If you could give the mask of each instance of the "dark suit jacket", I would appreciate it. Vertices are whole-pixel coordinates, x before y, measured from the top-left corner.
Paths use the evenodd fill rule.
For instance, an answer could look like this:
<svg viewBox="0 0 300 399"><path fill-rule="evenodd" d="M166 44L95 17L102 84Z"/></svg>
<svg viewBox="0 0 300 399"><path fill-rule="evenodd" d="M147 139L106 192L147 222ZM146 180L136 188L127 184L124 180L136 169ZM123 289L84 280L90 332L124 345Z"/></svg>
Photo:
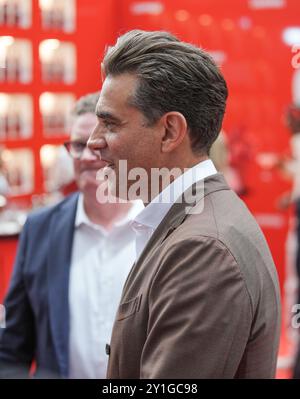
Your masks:
<svg viewBox="0 0 300 399"><path fill-rule="evenodd" d="M201 212L197 214L186 214L184 202L173 206L155 231L130 273L124 287L112 334L108 372L108 378L272 378L275 374L280 328L280 301L277 274L273 261L264 237L256 222L242 201L229 189L222 175L218 174L205 179L204 192L199 181L194 187L199 197L196 205Z"/></svg>
<svg viewBox="0 0 300 399"><path fill-rule="evenodd" d="M70 196L56 206L38 211L29 216L26 222L21 235L16 259L9 289L4 304L6 308L6 329L0 329L0 378L28 376L28 371L33 359L36 363L36 377L68 377L68 353L69 319L68 292L70 262L78 195L77 193Z"/></svg>

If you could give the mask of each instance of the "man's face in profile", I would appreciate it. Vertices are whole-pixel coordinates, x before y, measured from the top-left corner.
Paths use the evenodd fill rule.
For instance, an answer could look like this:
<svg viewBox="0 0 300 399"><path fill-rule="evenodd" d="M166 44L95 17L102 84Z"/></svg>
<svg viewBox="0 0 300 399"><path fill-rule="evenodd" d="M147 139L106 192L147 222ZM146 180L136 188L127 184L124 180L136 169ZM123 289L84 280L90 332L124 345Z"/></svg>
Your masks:
<svg viewBox="0 0 300 399"><path fill-rule="evenodd" d="M86 147L85 147L80 158L73 160L74 165L75 179L78 186L79 190L85 193L91 193L95 196L95 191L100 183L96 181L97 171L105 166L105 162L102 161ZM97 122L96 116L92 113L86 113L76 117L72 125L70 141L77 143L80 146L86 145L87 141Z"/></svg>
<svg viewBox="0 0 300 399"><path fill-rule="evenodd" d="M130 187L134 181L123 177L120 169L119 161L126 160L128 173L135 168L143 168L150 176L151 167L157 167L159 162L160 150L160 140L162 129L159 124L149 127L145 117L138 109L130 104L130 99L134 95L138 82L136 77L131 74L124 74L115 76L107 76L104 82L96 109L96 114L98 119L98 123L91 136L89 146L95 150L99 150L101 154L101 158L107 162L107 168L113 171L116 177L110 186L110 190L122 198L123 191L122 186L127 185L126 196Z"/></svg>

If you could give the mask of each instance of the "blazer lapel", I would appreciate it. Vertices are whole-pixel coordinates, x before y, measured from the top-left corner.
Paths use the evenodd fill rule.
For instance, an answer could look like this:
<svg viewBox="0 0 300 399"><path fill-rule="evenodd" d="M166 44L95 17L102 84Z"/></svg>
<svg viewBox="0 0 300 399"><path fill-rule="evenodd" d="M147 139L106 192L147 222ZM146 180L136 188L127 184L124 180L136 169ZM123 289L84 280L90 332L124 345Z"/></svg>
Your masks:
<svg viewBox="0 0 300 399"><path fill-rule="evenodd" d="M64 378L68 376L69 316L68 290L69 286L69 276L74 229L74 224L77 206L78 194L75 194L60 206L54 214L50 222L49 231L49 239L50 241L47 265L48 281L48 294L49 306L50 326L55 350L61 374Z"/></svg>

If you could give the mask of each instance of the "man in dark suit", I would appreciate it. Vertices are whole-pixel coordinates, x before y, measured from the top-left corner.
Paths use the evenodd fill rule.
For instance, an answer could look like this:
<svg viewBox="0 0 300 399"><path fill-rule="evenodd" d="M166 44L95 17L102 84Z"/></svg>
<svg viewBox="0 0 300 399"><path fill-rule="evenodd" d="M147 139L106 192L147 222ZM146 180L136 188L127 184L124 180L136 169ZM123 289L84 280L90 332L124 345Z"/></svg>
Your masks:
<svg viewBox="0 0 300 399"><path fill-rule="evenodd" d="M227 88L223 76L209 55L201 49L183 42L166 32L131 31L120 37L115 45L106 52L102 68L105 78L96 110L98 123L89 140L88 147L99 152L108 165L106 169L110 182L110 190L119 195L131 198L135 193L142 197L146 207L134 220L133 227L136 233L137 259L126 281L115 320L109 352L108 378L272 378L275 374L280 328L280 303L277 273L265 239L256 222L244 204L229 188L222 175L218 173L209 157L209 151L221 128L227 96ZM133 176L140 176L140 181L134 182ZM129 178L124 173L125 160Z"/></svg>
<svg viewBox="0 0 300 399"><path fill-rule="evenodd" d="M134 258L134 237L128 225L131 217L136 213L138 207L127 203L104 203L97 193L100 182L96 180L96 174L105 164L95 153L86 147L87 140L96 123L96 118L94 113L99 93L85 96L78 100L74 109L70 141L65 144L73 159L75 178L79 191L71 195L57 205L34 212L28 217L21 235L10 286L4 303L6 311L6 327L0 330L0 377L5 378L27 377L33 361L36 368L35 377L105 378L107 358L105 351L105 342L109 340L114 315L120 296L123 284Z"/></svg>

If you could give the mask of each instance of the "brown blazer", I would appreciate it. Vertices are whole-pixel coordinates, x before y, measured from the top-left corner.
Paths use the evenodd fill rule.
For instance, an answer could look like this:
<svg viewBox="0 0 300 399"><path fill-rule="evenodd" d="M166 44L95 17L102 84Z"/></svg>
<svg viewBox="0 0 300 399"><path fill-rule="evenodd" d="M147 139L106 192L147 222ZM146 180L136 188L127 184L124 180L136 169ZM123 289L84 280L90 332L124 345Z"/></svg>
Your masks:
<svg viewBox="0 0 300 399"><path fill-rule="evenodd" d="M256 222L244 204L228 186L220 173L206 179L202 195L199 182L192 187L200 194L196 206L204 209L198 214L186 214L186 203L174 204L155 231L127 278L113 328L107 378L273 378L275 374L280 328L280 299L277 274L271 255L264 237Z"/></svg>

